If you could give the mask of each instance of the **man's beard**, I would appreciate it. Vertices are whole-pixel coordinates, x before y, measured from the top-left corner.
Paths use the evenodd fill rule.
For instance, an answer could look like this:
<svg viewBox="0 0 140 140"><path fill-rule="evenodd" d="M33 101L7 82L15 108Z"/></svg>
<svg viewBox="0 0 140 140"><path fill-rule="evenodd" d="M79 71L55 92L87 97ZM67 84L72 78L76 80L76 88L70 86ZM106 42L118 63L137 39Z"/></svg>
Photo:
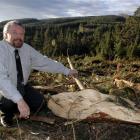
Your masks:
<svg viewBox="0 0 140 140"><path fill-rule="evenodd" d="M23 44L23 40L19 39L14 39L12 43L12 45L16 48L21 48Z"/></svg>

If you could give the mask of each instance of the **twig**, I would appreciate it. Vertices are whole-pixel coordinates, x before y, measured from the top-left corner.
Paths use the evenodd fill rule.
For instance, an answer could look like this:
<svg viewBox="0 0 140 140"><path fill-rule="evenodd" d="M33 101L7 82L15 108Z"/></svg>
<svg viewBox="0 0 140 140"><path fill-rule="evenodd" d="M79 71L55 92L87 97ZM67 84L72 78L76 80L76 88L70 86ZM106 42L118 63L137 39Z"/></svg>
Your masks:
<svg viewBox="0 0 140 140"><path fill-rule="evenodd" d="M15 116L16 121L19 132L19 136L20 140L22 140L21 134L21 130L19 124L17 116Z"/></svg>
<svg viewBox="0 0 140 140"><path fill-rule="evenodd" d="M83 86L83 85L77 78L73 77L73 78L77 84L81 91L82 90L86 88ZM75 69L74 68L71 62L69 57L67 57L68 62L71 69Z"/></svg>
<svg viewBox="0 0 140 140"><path fill-rule="evenodd" d="M104 83L108 81L111 81L111 79L107 79L109 80L105 80L100 82L95 82L92 84L96 85L94 84L99 84Z"/></svg>
<svg viewBox="0 0 140 140"><path fill-rule="evenodd" d="M75 129L73 123L72 124L73 136L74 140L76 140Z"/></svg>
<svg viewBox="0 0 140 140"><path fill-rule="evenodd" d="M84 120L82 119L75 119L77 120L69 121L65 122L64 125L65 126L70 125L74 123L76 123Z"/></svg>

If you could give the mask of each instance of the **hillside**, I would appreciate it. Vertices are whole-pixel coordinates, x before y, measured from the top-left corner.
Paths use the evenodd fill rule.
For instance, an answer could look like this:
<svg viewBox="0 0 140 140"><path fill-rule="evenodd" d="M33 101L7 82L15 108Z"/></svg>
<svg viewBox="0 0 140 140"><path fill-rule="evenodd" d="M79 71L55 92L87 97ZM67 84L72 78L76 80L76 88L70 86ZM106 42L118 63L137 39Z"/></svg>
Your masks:
<svg viewBox="0 0 140 140"><path fill-rule="evenodd" d="M112 15L107 16L99 16L79 17L63 18L45 19L41 20L35 19L18 19L26 26L26 36L25 41L48 56L55 56L66 55L68 49L70 55L81 55L85 54L95 56L99 56L103 58L111 60L115 58L139 58L140 48L140 17L124 17ZM2 31L3 25L8 21L4 21L0 23L0 37L2 40Z"/></svg>

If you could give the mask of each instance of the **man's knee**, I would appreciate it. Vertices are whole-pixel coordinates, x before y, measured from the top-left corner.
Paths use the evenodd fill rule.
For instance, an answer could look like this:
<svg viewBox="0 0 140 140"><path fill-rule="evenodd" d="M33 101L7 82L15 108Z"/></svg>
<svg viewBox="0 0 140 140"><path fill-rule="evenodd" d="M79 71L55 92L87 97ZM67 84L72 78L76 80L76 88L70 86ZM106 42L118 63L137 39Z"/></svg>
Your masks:
<svg viewBox="0 0 140 140"><path fill-rule="evenodd" d="M3 97L0 102L0 110L4 112L10 111L9 112L12 110L15 110L17 106L14 102L10 100Z"/></svg>

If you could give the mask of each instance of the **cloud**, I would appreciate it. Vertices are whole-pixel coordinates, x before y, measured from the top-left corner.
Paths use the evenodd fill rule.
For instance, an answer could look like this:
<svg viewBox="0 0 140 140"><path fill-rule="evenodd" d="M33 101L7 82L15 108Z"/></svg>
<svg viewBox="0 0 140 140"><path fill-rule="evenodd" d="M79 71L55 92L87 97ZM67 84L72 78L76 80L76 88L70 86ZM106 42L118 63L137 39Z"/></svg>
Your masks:
<svg viewBox="0 0 140 140"><path fill-rule="evenodd" d="M86 16L111 15L116 15L124 13L125 14L132 14L136 10L139 5L140 7L140 1L138 0L90 0L5 0L1 0L0 8L1 10L0 20L4 20L22 18L36 18L40 19L45 18L62 17L81 16Z"/></svg>
<svg viewBox="0 0 140 140"><path fill-rule="evenodd" d="M140 6L140 1L138 0L132 0L134 1L130 0L122 0L124 1L120 0L111 0L107 2L108 8L107 13L115 13L119 14L122 13L132 15L136 9Z"/></svg>

